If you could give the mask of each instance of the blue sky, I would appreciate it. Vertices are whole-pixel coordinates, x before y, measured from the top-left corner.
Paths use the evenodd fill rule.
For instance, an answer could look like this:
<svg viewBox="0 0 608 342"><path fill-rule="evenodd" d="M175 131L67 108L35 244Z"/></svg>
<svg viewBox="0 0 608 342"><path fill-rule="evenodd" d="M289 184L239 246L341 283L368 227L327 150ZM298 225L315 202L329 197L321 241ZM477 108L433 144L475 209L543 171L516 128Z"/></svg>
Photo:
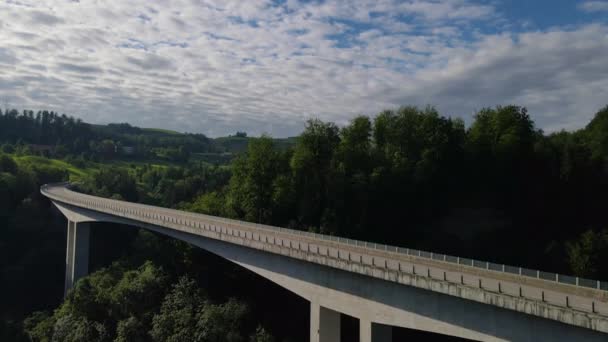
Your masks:
<svg viewBox="0 0 608 342"><path fill-rule="evenodd" d="M537 125L547 131L582 128L596 111L608 103L608 0L582 1L418 0L298 1L135 0L105 1L11 0L0 3L0 100L15 107L50 108L97 123L127 122L146 127L159 127L218 136L245 130L253 134L269 133L275 136L291 136L301 131L306 119L316 117L343 125L358 114L370 115L402 105L435 105L442 114L471 120L473 113L483 107L508 104L527 106Z"/></svg>
<svg viewBox="0 0 608 342"><path fill-rule="evenodd" d="M523 1L506 1L497 3L497 9L503 13L507 17L517 21L528 22L536 29L548 29L555 26L576 25L582 25L587 24L593 21L605 21L606 13L601 11L586 10L582 7L585 1L563 0L545 0ZM593 2L586 1L587 5Z"/></svg>

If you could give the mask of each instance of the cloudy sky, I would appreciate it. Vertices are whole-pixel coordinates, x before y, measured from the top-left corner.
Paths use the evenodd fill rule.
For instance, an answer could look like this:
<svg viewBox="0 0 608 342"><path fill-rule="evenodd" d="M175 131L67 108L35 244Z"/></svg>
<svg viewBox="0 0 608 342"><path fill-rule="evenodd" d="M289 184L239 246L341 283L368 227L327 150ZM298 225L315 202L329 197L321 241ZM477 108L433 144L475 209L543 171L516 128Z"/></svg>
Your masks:
<svg viewBox="0 0 608 342"><path fill-rule="evenodd" d="M526 106L539 126L547 131L584 127L596 111L608 103L608 1L538 0L344 0L273 1L179 0L1 0L0 11L0 106L54 109L95 123L126 122L145 127L158 127L218 136L244 129L253 135L266 132L278 137L298 134L307 118L316 117L345 125L355 114L373 114L405 104L436 106L442 114L471 120L472 113L485 106L516 104Z"/></svg>

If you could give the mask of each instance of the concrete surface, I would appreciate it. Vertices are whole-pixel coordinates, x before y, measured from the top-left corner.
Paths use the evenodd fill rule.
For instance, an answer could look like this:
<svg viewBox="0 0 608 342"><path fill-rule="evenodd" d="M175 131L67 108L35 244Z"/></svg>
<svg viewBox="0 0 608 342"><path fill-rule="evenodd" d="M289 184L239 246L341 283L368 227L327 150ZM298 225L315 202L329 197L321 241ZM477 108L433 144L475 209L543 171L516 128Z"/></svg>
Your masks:
<svg viewBox="0 0 608 342"><path fill-rule="evenodd" d="M90 224L86 222L82 222L78 223L73 221L68 221L67 234L66 263L65 285L64 290L64 296L71 289L77 280L87 275L88 274L89 254Z"/></svg>

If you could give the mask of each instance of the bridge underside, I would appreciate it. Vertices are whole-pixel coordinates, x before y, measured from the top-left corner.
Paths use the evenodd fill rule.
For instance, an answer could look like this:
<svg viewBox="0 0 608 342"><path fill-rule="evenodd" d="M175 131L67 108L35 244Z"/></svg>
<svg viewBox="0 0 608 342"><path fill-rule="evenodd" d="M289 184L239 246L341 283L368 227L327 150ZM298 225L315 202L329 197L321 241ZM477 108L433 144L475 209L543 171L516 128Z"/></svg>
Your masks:
<svg viewBox="0 0 608 342"><path fill-rule="evenodd" d="M311 312L310 341L339 341L340 327L339 312L358 318L360 323L360 341L386 342L391 340L390 326L414 329L480 341L606 341L606 334L494 306L362 275L217 240L135 221L56 203L58 207L68 219L68 227L82 227L77 223L99 221L131 225L151 230L184 241L209 251L254 272L311 302ZM83 273L77 273L68 262L66 280L76 281ZM77 245L70 246L70 240L68 236L68 250L79 250ZM72 264L77 263L76 258L83 256L82 251L76 254ZM73 243L86 243L81 239L73 238Z"/></svg>

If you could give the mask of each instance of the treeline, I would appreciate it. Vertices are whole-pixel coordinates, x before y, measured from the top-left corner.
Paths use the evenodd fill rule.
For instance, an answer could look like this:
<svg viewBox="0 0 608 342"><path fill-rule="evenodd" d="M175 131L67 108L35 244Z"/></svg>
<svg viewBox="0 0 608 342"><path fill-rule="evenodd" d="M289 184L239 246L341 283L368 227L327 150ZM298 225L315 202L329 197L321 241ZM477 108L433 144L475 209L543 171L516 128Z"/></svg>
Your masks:
<svg viewBox="0 0 608 342"><path fill-rule="evenodd" d="M25 154L42 154L46 156L63 158L68 156L72 159L79 158L86 160L104 160L120 158L159 159L181 163L187 162L192 152L209 152L214 150L209 138L201 134L182 134L157 130L147 130L125 124L93 125L85 123L78 119L51 111L38 111L24 110L20 112L12 108L11 110L0 111L0 144L4 144L3 149L5 153L11 153L17 150Z"/></svg>
<svg viewBox="0 0 608 342"><path fill-rule="evenodd" d="M89 150L89 145L88 141L92 138L92 131L90 125L85 123L78 119L64 115L60 115L52 111L39 111L35 113L29 110L25 110L19 113L16 109L0 111L0 136L3 143L15 144L20 143L47 145L60 145L75 153L85 152Z"/></svg>
<svg viewBox="0 0 608 342"><path fill-rule="evenodd" d="M342 129L331 123L311 119L292 150L277 150L272 139L264 137L251 141L246 154L234 161L230 181L226 188L201 195L187 208L195 211L265 223L482 259L587 276L608 278L606 266L585 262L605 246L601 229L607 228L608 196L608 107L601 110L585 128L574 132L559 132L547 135L537 128L524 107L508 106L482 110L476 114L471 126L467 129L461 120L444 117L432 108L404 107L394 111L385 111L373 118L359 116ZM596 232L586 234L587 242L570 242L589 230Z"/></svg>

